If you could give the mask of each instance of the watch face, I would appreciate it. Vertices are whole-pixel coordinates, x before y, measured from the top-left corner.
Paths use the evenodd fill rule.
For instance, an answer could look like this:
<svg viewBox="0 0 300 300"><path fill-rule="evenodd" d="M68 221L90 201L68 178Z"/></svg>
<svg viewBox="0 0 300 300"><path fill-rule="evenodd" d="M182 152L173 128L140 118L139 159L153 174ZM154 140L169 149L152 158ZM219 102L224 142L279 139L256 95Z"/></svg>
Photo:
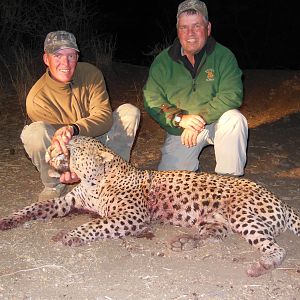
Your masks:
<svg viewBox="0 0 300 300"><path fill-rule="evenodd" d="M175 119L174 117L175 122L179 123L181 121L181 117L179 116L175 116Z"/></svg>

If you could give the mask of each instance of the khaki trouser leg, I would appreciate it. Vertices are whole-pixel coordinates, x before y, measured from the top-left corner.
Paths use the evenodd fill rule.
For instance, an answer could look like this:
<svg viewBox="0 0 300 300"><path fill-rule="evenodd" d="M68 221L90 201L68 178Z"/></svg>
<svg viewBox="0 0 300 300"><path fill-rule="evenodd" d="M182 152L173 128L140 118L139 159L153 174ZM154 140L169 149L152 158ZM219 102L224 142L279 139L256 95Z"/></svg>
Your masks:
<svg viewBox="0 0 300 300"><path fill-rule="evenodd" d="M130 104L123 104L118 107L113 113L113 125L109 132L98 138L100 141L123 158L127 161L130 161L130 156L131 150L139 124L140 118L140 112L138 108Z"/></svg>
<svg viewBox="0 0 300 300"><path fill-rule="evenodd" d="M21 139L23 143L25 150L30 158L31 158L32 162L36 167L40 173L41 179L45 187L55 187L59 182L59 178L53 178L48 176L49 164L45 160L45 154L47 149L51 143L51 139L54 134L56 130L54 127L41 121L39 121L25 126L21 134Z"/></svg>
<svg viewBox="0 0 300 300"><path fill-rule="evenodd" d="M233 109L224 113L217 122L205 126L205 128L198 136L196 146L189 148L181 144L181 137L168 134L164 144L161 149L162 157L158 169L161 170L185 170L196 171L199 167L199 162L198 157L204 147L208 145L214 145L215 149L216 163L215 172L221 174L227 174L239 176L244 174L244 169L246 162L246 153L248 133L248 126L245 117L237 110Z"/></svg>
<svg viewBox="0 0 300 300"><path fill-rule="evenodd" d="M214 145L216 159L216 163L215 172L221 174L226 174L239 176L244 174L244 169L247 159L246 155L248 134L248 126L246 118L237 110L233 109L235 110L230 110L223 114L218 121L215 126L215 132L213 141Z"/></svg>
<svg viewBox="0 0 300 300"><path fill-rule="evenodd" d="M123 104L116 109L113 113L114 122L110 131L106 134L98 138L102 143L110 148L126 160L129 161L130 157L131 148L133 144L138 127L140 118L140 110L131 104ZM54 127L44 122L40 121L25 126L21 134L21 139L24 145L25 150L40 173L41 179L45 187L54 187L60 183L58 178L53 178L48 176L49 165L45 161L45 154L47 149L51 143L51 139L57 128Z"/></svg>

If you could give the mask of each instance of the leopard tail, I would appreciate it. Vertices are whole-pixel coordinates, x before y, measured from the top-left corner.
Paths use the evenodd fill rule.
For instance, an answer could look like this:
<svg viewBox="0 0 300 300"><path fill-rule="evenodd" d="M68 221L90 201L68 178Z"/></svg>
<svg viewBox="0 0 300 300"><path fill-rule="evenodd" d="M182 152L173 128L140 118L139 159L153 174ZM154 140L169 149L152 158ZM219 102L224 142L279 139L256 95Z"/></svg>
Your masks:
<svg viewBox="0 0 300 300"><path fill-rule="evenodd" d="M295 211L297 210L287 205L286 214L286 224L288 229L292 231L295 235L300 236L300 217L299 212Z"/></svg>

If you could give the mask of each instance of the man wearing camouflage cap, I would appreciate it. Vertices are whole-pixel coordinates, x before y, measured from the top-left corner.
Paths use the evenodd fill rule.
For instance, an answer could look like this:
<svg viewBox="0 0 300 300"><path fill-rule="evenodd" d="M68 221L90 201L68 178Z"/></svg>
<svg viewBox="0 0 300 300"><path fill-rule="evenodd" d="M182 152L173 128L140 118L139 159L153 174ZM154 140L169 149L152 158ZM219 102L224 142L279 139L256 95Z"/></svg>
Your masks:
<svg viewBox="0 0 300 300"><path fill-rule="evenodd" d="M238 66L235 56L231 51L217 42L211 35L211 24L208 18L208 11L204 2L197 0L187 0L179 4L177 14L177 38L171 46L161 52L154 60L150 68L149 75L144 90L144 103L146 111L167 131L166 140L161 150L162 155L158 170L188 170L195 171L200 169L198 158L203 148L208 145L214 145L216 162L215 173L239 176L244 174L248 133L248 127L246 119L238 110L242 103L243 95L243 88L241 78L242 73Z"/></svg>
<svg viewBox="0 0 300 300"><path fill-rule="evenodd" d="M134 106L130 104L124 104L118 107L116 111L112 112L104 79L101 71L93 65L83 62L78 62L79 51L74 34L64 31L55 31L48 34L45 39L43 60L47 67L45 74L33 85L26 99L26 110L32 124L24 126L21 137L25 149L34 164L40 172L41 179L45 187L39 196L39 200L44 200L62 195L68 190L66 184L75 182L79 180L76 174L67 172L63 174L60 179L49 177L48 172L49 166L45 161L45 151L52 144L57 151L66 152L66 145L74 135L83 135L97 138L125 159L129 160L131 149L139 123L140 111Z"/></svg>

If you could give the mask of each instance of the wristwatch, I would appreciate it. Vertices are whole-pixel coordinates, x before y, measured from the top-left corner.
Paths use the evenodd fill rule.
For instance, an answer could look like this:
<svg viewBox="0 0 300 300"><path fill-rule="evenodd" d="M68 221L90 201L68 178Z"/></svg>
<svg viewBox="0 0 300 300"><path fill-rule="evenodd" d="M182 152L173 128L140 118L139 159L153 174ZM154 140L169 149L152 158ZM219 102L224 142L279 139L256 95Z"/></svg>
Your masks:
<svg viewBox="0 0 300 300"><path fill-rule="evenodd" d="M173 119L174 125L177 127L179 127L179 123L181 122L182 118L183 115L180 113L178 114L176 114Z"/></svg>
<svg viewBox="0 0 300 300"><path fill-rule="evenodd" d="M75 136L79 134L79 129L78 125L74 124L69 125L72 126L73 130L73 136Z"/></svg>

